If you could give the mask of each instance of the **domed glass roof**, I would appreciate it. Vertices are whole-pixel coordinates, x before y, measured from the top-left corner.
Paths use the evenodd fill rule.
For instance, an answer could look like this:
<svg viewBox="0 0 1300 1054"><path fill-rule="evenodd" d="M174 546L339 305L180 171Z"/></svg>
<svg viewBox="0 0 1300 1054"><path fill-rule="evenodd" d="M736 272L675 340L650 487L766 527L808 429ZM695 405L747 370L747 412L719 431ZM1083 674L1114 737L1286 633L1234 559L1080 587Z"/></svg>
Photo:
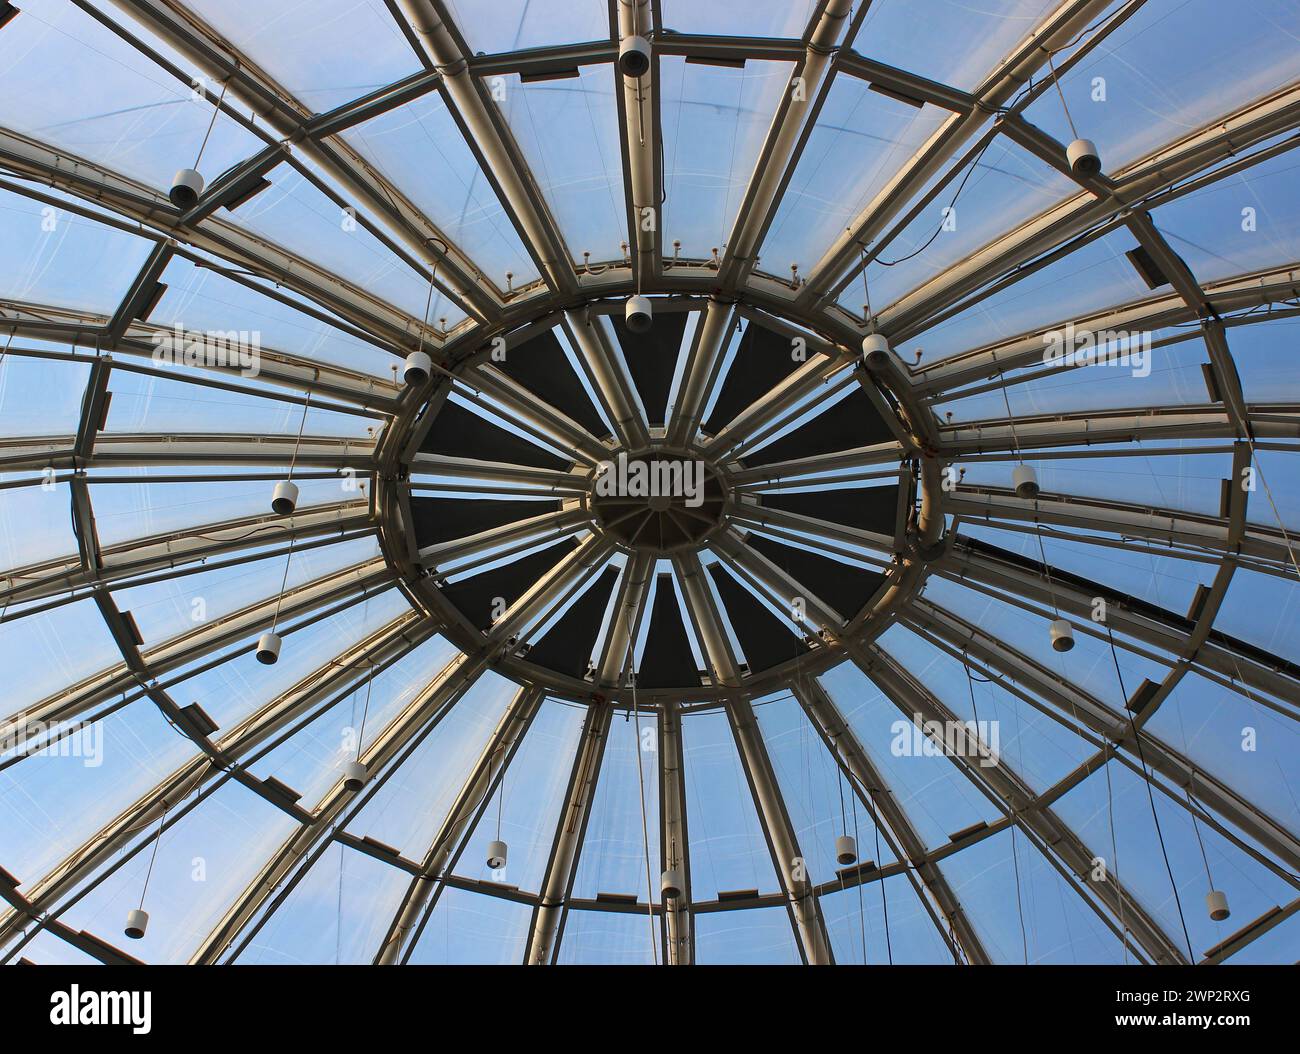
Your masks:
<svg viewBox="0 0 1300 1054"><path fill-rule="evenodd" d="M1300 11L1287 0L872 0L497 0L317 0L23 0L0 8L0 725L0 960L79 963L1193 963L1294 961L1300 938L1300 562L1300 373L1292 360L1300 293Z"/></svg>

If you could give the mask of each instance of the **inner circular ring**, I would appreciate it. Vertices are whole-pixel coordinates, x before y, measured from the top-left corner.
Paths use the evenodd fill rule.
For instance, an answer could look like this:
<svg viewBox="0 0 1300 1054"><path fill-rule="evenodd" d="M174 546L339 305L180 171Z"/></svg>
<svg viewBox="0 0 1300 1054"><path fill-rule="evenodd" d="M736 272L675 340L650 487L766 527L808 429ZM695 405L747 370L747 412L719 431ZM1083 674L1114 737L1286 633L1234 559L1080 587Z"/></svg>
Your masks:
<svg viewBox="0 0 1300 1054"><path fill-rule="evenodd" d="M590 487L584 499L586 509L600 530L621 547L667 553L700 547L723 526L731 501L730 487L722 470L694 451L656 447L634 451L620 451L595 465L590 476Z"/></svg>

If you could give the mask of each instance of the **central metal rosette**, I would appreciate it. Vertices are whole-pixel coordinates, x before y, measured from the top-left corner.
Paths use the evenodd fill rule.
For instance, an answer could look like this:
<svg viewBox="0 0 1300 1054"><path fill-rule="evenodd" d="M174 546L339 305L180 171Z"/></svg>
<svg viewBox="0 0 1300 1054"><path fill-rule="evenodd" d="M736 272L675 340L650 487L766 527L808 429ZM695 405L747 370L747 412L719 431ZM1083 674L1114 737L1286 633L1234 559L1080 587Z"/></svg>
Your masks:
<svg viewBox="0 0 1300 1054"><path fill-rule="evenodd" d="M723 474L716 466L692 452L653 448L632 453L622 451L598 463L591 475L591 489L583 500L594 522L608 537L621 547L667 553L701 546L722 527L731 496Z"/></svg>

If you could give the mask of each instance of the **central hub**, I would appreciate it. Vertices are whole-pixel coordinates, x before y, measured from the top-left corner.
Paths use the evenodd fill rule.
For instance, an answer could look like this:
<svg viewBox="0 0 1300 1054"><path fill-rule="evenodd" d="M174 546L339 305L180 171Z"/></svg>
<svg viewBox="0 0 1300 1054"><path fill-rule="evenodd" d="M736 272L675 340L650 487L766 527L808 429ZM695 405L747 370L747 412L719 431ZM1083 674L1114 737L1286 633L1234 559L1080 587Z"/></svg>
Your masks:
<svg viewBox="0 0 1300 1054"><path fill-rule="evenodd" d="M599 527L617 543L628 548L648 549L663 552L699 547L721 524L728 497L721 475L710 463L686 453L659 450L628 454L624 451L598 465L591 479L588 508Z"/></svg>

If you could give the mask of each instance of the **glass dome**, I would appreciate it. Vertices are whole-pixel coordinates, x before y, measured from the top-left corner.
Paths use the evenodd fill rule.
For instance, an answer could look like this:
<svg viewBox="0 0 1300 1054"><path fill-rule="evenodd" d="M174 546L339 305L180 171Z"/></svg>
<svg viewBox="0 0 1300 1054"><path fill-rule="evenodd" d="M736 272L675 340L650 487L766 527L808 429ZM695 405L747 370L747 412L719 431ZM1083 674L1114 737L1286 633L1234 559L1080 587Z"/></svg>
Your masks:
<svg viewBox="0 0 1300 1054"><path fill-rule="evenodd" d="M48 963L1290 963L1300 947L1300 562L1300 373L1293 360L1300 268L1300 10L1288 0L1000 0L747 0L321 0L308 6L232 0L26 0L0 4L0 661L0 961Z"/></svg>

